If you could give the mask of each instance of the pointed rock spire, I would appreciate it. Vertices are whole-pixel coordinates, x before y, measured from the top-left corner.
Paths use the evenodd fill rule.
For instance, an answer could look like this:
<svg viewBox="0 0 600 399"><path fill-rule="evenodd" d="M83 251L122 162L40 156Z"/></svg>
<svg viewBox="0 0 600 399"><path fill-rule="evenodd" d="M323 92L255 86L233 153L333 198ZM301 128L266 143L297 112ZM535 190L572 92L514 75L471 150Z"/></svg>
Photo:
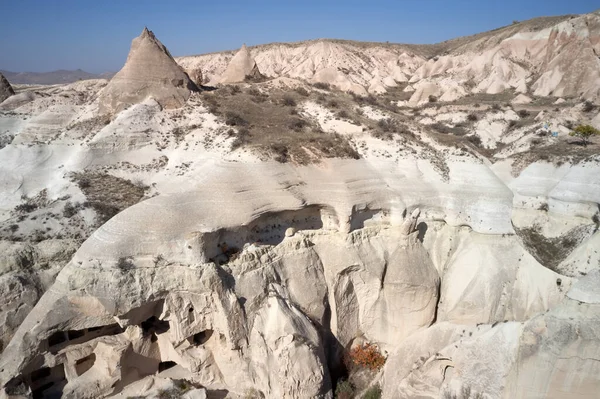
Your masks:
<svg viewBox="0 0 600 399"><path fill-rule="evenodd" d="M0 73L0 103L1 103L9 97L15 94L15 93L12 87L6 78Z"/></svg>
<svg viewBox="0 0 600 399"><path fill-rule="evenodd" d="M152 97L162 106L168 108L176 108L182 106L188 99L192 90L197 90L197 86L193 83L183 69L178 65L164 45L157 39L153 33L145 27L140 36L134 39L125 65L112 79L100 95L100 112L118 112L130 105L144 101L147 97Z"/></svg>
<svg viewBox="0 0 600 399"><path fill-rule="evenodd" d="M248 80L255 81L263 78L254 59L252 57L248 49L244 43L240 49L231 60L227 68L221 77L220 83L236 83Z"/></svg>

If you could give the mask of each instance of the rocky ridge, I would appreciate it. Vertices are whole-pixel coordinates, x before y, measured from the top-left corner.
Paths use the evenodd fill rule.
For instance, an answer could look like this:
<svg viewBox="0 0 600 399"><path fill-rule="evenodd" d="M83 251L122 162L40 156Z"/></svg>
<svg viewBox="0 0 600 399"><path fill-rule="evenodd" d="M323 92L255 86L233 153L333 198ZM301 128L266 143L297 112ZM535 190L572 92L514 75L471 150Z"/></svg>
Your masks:
<svg viewBox="0 0 600 399"><path fill-rule="evenodd" d="M584 15L533 19L479 35L456 39L434 45L372 44L326 39L292 44L281 43L255 46L249 49L262 73L270 77L287 77L329 83L344 91L348 90L361 94L377 94L408 80L417 92L407 103L415 105L428 101L428 95L417 94L422 86L429 87L427 91L444 101L452 101L476 93L496 94L508 90L540 96L577 97L593 100L600 96L600 64L599 53L600 17L598 12ZM229 52L195 56L178 57L176 61L185 67L199 67L216 83L233 55Z"/></svg>

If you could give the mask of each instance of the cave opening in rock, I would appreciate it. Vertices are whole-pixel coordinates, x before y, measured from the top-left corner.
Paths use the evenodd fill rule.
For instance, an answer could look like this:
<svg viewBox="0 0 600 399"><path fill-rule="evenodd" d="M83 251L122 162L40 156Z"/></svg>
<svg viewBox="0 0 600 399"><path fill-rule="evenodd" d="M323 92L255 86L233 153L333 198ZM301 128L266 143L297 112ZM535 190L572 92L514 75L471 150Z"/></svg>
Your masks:
<svg viewBox="0 0 600 399"><path fill-rule="evenodd" d="M87 371L94 365L96 358L96 357L95 353L93 353L89 355L76 361L75 366L76 372L78 376L82 375L83 374Z"/></svg>
<svg viewBox="0 0 600 399"><path fill-rule="evenodd" d="M89 329L61 331L57 331L48 337L47 341L47 345L50 352L55 353L59 350L69 345L80 344L102 336L114 335L122 333L124 330L119 324L115 323L116 324L87 328Z"/></svg>
<svg viewBox="0 0 600 399"><path fill-rule="evenodd" d="M32 393L32 399L52 399L61 397L63 389L67 382L63 364L60 364L53 367L46 367L33 371L28 377L29 383Z"/></svg>
<svg viewBox="0 0 600 399"><path fill-rule="evenodd" d="M142 322L141 325L143 331L145 335L149 335L153 333L157 334L161 334L166 332L170 330L170 325L168 321L161 320L156 317L154 315Z"/></svg>
<svg viewBox="0 0 600 399"><path fill-rule="evenodd" d="M198 346L199 345L204 345L212 336L214 331L210 329L209 329L202 331L188 338L188 342L191 344Z"/></svg>
<svg viewBox="0 0 600 399"><path fill-rule="evenodd" d="M158 366L158 371L159 373L166 370L170 369L178 365L177 364L177 363L173 361L162 361L164 362L160 362Z"/></svg>

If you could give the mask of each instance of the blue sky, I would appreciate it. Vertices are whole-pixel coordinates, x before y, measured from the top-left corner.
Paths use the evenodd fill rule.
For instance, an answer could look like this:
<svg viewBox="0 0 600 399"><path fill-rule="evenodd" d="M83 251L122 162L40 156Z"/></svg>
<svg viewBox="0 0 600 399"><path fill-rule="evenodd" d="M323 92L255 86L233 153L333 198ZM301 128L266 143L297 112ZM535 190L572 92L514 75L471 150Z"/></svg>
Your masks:
<svg viewBox="0 0 600 399"><path fill-rule="evenodd" d="M167 47L174 56L203 53L236 48L243 43L250 45L321 38L336 38L369 41L385 41L407 43L432 43L492 29L509 24L514 20L523 20L538 16L585 13L600 9L600 0L385 0L303 1L281 0L211 1L151 0L0 0L0 69L15 71L49 71L59 69L81 69L95 73L119 70L125 61L132 38L140 34L144 26L148 26Z"/></svg>

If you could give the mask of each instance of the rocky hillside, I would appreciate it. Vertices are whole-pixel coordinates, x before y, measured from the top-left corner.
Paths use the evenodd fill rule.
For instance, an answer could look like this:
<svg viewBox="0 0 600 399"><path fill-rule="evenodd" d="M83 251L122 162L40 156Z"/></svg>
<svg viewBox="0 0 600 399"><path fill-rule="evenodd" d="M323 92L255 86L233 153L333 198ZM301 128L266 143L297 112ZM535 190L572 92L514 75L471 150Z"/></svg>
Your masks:
<svg viewBox="0 0 600 399"><path fill-rule="evenodd" d="M532 398L594 397L600 388L600 136L585 140L572 134L579 125L600 125L594 62L588 55L598 44L597 14L540 19L433 46L381 45L328 41L263 46L227 53L175 59L150 30L135 38L123 69L111 80L89 80L63 85L22 88L0 103L0 314L0 398L173 398ZM202 76L214 86L196 87Z"/></svg>
<svg viewBox="0 0 600 399"><path fill-rule="evenodd" d="M337 40L320 40L290 44L280 43L257 46L250 49L260 71L270 77L287 77L333 84L342 90L349 90L361 94L369 93L378 94L399 83L409 81L418 93L410 99L411 104L426 101L430 93L449 102L475 93L496 94L509 90L541 96L580 97L591 100L598 98L600 91L600 12L586 15L538 18L473 36L456 39L430 46L401 45L376 43L361 43ZM218 83L232 55L232 51L197 56L181 57L176 60L185 68L202 68L207 84ZM428 94L424 97L419 90L425 87Z"/></svg>

